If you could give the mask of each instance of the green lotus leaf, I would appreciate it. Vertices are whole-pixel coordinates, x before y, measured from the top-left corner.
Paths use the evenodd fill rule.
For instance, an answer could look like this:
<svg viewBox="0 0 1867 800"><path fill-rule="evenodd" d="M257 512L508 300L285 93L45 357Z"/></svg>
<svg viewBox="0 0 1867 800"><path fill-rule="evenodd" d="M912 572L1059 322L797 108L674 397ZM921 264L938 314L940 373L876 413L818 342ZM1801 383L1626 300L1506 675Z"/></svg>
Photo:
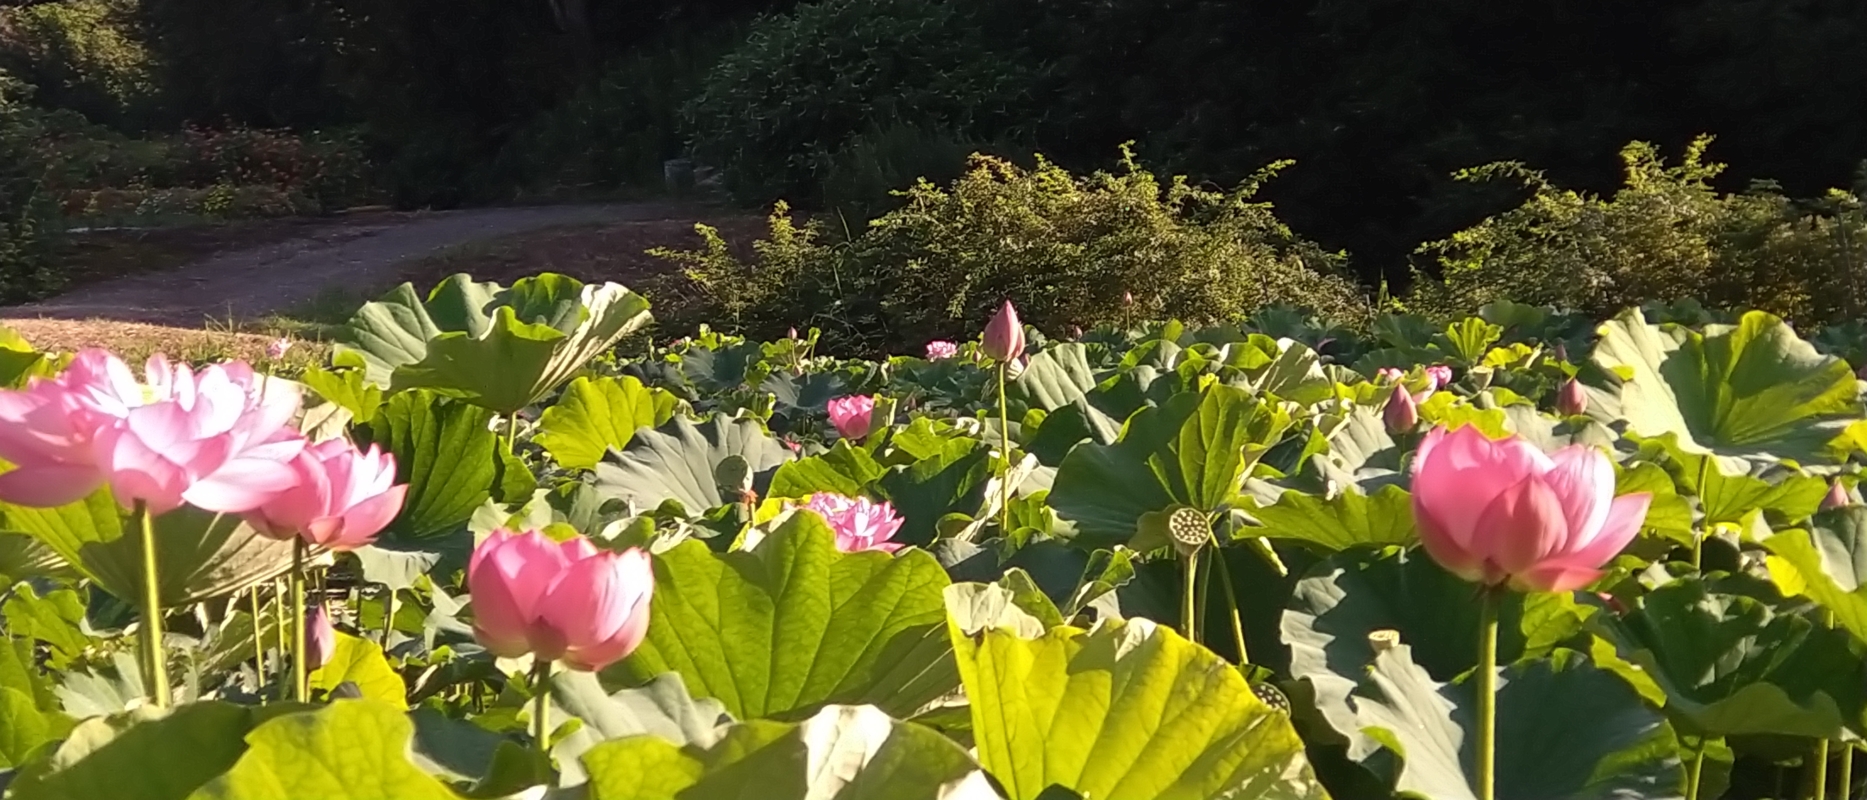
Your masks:
<svg viewBox="0 0 1867 800"><path fill-rule="evenodd" d="M1118 800L1164 798L1327 798L1311 772L1301 742L1285 714L1259 700L1240 672L1209 651L1149 620L1106 620L1088 631L1062 625L1029 639L1013 628L999 627L970 633L956 625L949 626L966 693L972 708L972 732L980 763L998 780L1012 800L1032 800L1055 784L1088 797Z"/></svg>
<svg viewBox="0 0 1867 800"><path fill-rule="evenodd" d="M1636 608L1615 624L1602 623L1627 659L1639 665L1666 692L1666 709L1682 732L1707 738L1747 734L1777 734L1815 738L1841 738L1845 726L1859 722L1867 693L1867 669L1844 631L1818 626L1804 616L1782 611L1751 597L1714 593L1702 579L1686 578L1666 584L1641 597Z"/></svg>
<svg viewBox="0 0 1867 800"><path fill-rule="evenodd" d="M285 704L251 708L218 701L194 702L164 710L146 706L127 712L92 718L79 723L48 757L22 769L10 788L9 796L21 800L68 800L72 798L120 798L124 800L180 800L191 797L197 789L234 766L248 747L242 738L262 721L303 707Z"/></svg>
<svg viewBox="0 0 1867 800"><path fill-rule="evenodd" d="M936 560L924 551L840 553L832 532L818 514L802 512L791 515L751 550L719 554L697 541L685 541L654 558L656 585L647 640L631 657L603 671L605 687L641 687L666 672L677 672L695 696L716 698L734 718L799 717L827 703L868 703L905 716L957 684L941 622L945 615L942 591L949 581Z"/></svg>
<svg viewBox="0 0 1867 800"><path fill-rule="evenodd" d="M7 632L14 636L44 642L50 649L53 663L62 666L84 653L95 642L84 632L85 602L79 592L68 588L46 587L43 597L32 583L23 583L13 587L0 611L0 619L4 619Z"/></svg>
<svg viewBox="0 0 1867 800"><path fill-rule="evenodd" d="M621 379L580 377L571 382L560 399L543 412L535 440L562 466L572 469L589 469L594 467L608 451L620 451L631 441L637 428L661 426L673 416L678 400L672 393L660 388L647 388L636 377L626 376Z"/></svg>
<svg viewBox="0 0 1867 800"><path fill-rule="evenodd" d="M407 689L400 675L389 665L379 644L337 630L335 634L335 645L324 664L306 677L313 692L330 692L346 682L355 685L364 698L403 710L407 709L406 695Z"/></svg>
<svg viewBox="0 0 1867 800"><path fill-rule="evenodd" d="M490 411L458 401L445 400L426 389L395 393L360 433L362 440L375 443L396 456L397 482L409 485L402 511L387 529L390 539L425 540L455 532L489 499L507 502L530 497L536 483L525 465L506 451L491 427L495 418Z"/></svg>
<svg viewBox="0 0 1867 800"><path fill-rule="evenodd" d="M1412 657L1432 677L1447 682L1477 666L1479 601L1476 587L1439 567L1422 550L1389 548L1381 551L1353 550L1337 553L1317 563L1296 582L1281 621L1282 637L1291 651L1290 675L1314 686L1317 708L1337 731L1352 738L1361 725L1346 701L1377 655L1369 634L1389 630L1411 647ZM1556 645L1583 631L1584 623L1595 609L1576 604L1570 595L1549 593L1507 594L1500 609L1499 663L1547 653Z"/></svg>
<svg viewBox="0 0 1867 800"><path fill-rule="evenodd" d="M752 797L777 800L996 800L1000 797L966 751L931 728L896 720L875 707L832 705L798 724L757 720L729 726L716 744L683 746L655 736L638 736L602 743L585 754L583 765L590 775L589 800L735 800Z"/></svg>
<svg viewBox="0 0 1867 800"><path fill-rule="evenodd" d="M564 276L548 273L518 280L508 289L493 283L477 283L463 273L446 279L423 301L408 283L360 309L342 332L336 351L362 356L370 381L395 391L424 387L508 415L535 403L569 380L584 364L648 322L648 301L616 284L588 285Z"/></svg>
<svg viewBox="0 0 1867 800"><path fill-rule="evenodd" d="M1072 529L1076 541L1086 547L1103 547L1131 543L1140 551L1167 544L1143 533L1142 518L1179 503L1211 514L1238 497L1244 476L1272 446L1278 443L1293 422L1288 406L1254 397L1240 389L1216 384L1199 393L1177 394L1160 407L1139 410L1124 426L1120 439L1112 445L1085 443L1072 450L1060 465L1049 500L1060 522Z"/></svg>
<svg viewBox="0 0 1867 800"><path fill-rule="evenodd" d="M218 515L185 506L155 518L159 590L163 606L174 607L231 592L284 574L291 567L291 543L266 538L234 516ZM34 537L79 572L116 597L126 599L139 598L144 575L140 524L120 509L107 486L86 498L61 507L36 509L0 503L0 528Z"/></svg>
<svg viewBox="0 0 1867 800"><path fill-rule="evenodd" d="M1051 435L1059 439L1070 438L1069 445L1084 438L1103 444L1113 443L1120 434L1122 420L1133 410L1095 390L1102 379L1089 364L1086 346L1076 343L1065 343L1047 349L1033 356L1016 378L1007 385L1006 396L1015 418L1022 418L1025 411L1036 409L1051 413L1045 424L1061 424L1061 420L1069 419L1070 437L1064 437L1060 431ZM1066 407L1074 412L1066 417L1054 413Z"/></svg>
<svg viewBox="0 0 1867 800"><path fill-rule="evenodd" d="M369 420L374 418L383 401L383 391L381 386L369 382L364 369L358 368L327 370L313 365L305 371L301 379L305 386L324 400L348 411L352 420Z"/></svg>
<svg viewBox="0 0 1867 800"><path fill-rule="evenodd" d="M830 492L850 497L863 496L887 471L865 448L850 444L849 440L839 439L827 452L783 463L774 474L768 490L771 497L802 499L818 492Z"/></svg>
<svg viewBox="0 0 1867 800"><path fill-rule="evenodd" d="M388 704L367 700L342 700L312 711L285 714L261 723L246 735L246 748L232 768L191 795L191 800L383 800L456 800L456 793L412 763L409 756L415 725L403 712Z"/></svg>
<svg viewBox="0 0 1867 800"><path fill-rule="evenodd" d="M0 531L0 576L13 580L23 580L38 577L65 579L77 577L79 573L66 561L47 545L37 538L21 533Z"/></svg>
<svg viewBox="0 0 1867 800"><path fill-rule="evenodd" d="M1676 452L1671 455L1678 461L1678 489L1698 497L1702 524L1708 525L1728 524L1741 525L1756 511L1772 512L1775 519L1800 521L1815 513L1829 489L1828 482L1819 477L1799 473L1770 462L1751 462L1748 470L1734 473L1727 472L1727 468L1741 462L1726 463L1715 457Z"/></svg>
<svg viewBox="0 0 1867 800"><path fill-rule="evenodd" d="M1343 550L1360 545L1405 545L1417 539L1409 493L1397 485L1386 485L1369 496L1351 488L1329 498L1297 491L1284 491L1273 505L1256 507L1250 512L1264 527L1239 529L1239 534L1306 541L1331 551Z"/></svg>
<svg viewBox="0 0 1867 800"><path fill-rule="evenodd" d="M1601 326L1593 360L1617 384L1617 395L1592 404L1589 413L1606 422L1624 418L1629 432L1646 438L1671 437L1682 452L1720 457L1729 475L1748 471L1738 460L1810 460L1820 457L1825 445L1862 414L1857 382L1844 361L1819 354L1780 319L1760 311L1747 312L1736 325L1706 325L1703 334L1679 325L1651 325L1639 310L1630 310Z"/></svg>
<svg viewBox="0 0 1867 800"><path fill-rule="evenodd" d="M574 718L583 722L581 728L553 742L552 754L562 770L561 786L577 785L587 779L579 760L584 753L603 742L646 733L678 745L712 746L719 738L719 727L732 721L717 700L691 698L678 672L658 676L640 687L607 694L596 676L585 672L566 672L552 677L551 688L552 719Z"/></svg>
<svg viewBox="0 0 1867 800"><path fill-rule="evenodd" d="M997 492L985 492L988 481L995 481L996 473L992 447L975 438L960 436L930 436L916 442L917 427L893 438L897 448L895 459L912 461L891 467L876 483L877 492L892 503L905 522L893 540L925 547L935 542L938 522L948 514L958 512L974 517L988 517L997 512ZM1020 483L1015 468L1011 485Z"/></svg>
<svg viewBox="0 0 1867 800"><path fill-rule="evenodd" d="M1671 726L1612 672L1598 669L1574 651L1563 650L1546 659L1522 661L1501 671L1496 698L1496 797L1518 800L1566 800L1585 797L1682 797L1684 775ZM1383 748L1403 761L1394 782L1398 791L1436 800L1476 800L1471 786L1476 706L1473 681L1442 685L1411 660L1411 649L1402 645L1378 655L1350 701L1365 734L1348 750L1351 759L1366 760Z"/></svg>
<svg viewBox="0 0 1867 800"><path fill-rule="evenodd" d="M656 428L638 430L622 451L609 453L595 466L596 486L603 496L625 500L638 508L653 508L672 498L694 513L740 500L736 487L722 487L722 466L733 462L751 478L751 489L764 494L774 471L795 456L781 443L767 435L761 425L752 419L717 416L700 425L680 416Z"/></svg>
<svg viewBox="0 0 1867 800"><path fill-rule="evenodd" d="M1831 613L1835 622L1861 642L1867 643L1867 507L1855 505L1822 512L1811 519L1809 528L1780 531L1761 542L1773 556L1769 561L1771 577L1786 595L1804 594Z"/></svg>

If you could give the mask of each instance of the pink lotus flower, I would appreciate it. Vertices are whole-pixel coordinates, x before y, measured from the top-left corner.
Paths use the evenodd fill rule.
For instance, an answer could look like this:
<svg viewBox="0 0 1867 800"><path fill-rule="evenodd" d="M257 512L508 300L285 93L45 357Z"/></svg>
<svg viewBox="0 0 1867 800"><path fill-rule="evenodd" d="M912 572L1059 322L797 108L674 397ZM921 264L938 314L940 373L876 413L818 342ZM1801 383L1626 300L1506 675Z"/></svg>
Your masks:
<svg viewBox="0 0 1867 800"><path fill-rule="evenodd" d="M1404 380L1406 375L1404 371L1397 368L1387 367L1376 369L1375 376L1376 381L1386 381L1399 382Z"/></svg>
<svg viewBox="0 0 1867 800"><path fill-rule="evenodd" d="M292 339L283 337L270 342L267 349L267 357L274 361L282 360L293 345Z"/></svg>
<svg viewBox="0 0 1867 800"><path fill-rule="evenodd" d="M347 441L339 437L309 446L288 464L296 475L296 484L246 515L247 522L264 535L280 540L302 535L307 543L339 551L353 550L369 543L401 511L408 486L394 484L396 468L395 457L372 444L367 452L359 452Z"/></svg>
<svg viewBox="0 0 1867 800"><path fill-rule="evenodd" d="M1563 383L1558 391L1556 399L1556 406L1559 412L1568 416L1580 415L1586 412L1588 398L1583 386L1576 380L1572 378Z"/></svg>
<svg viewBox="0 0 1867 800"><path fill-rule="evenodd" d="M304 449L305 443L291 423L302 402L295 385L285 381L260 381L247 363L212 364L197 374L186 365L170 365L159 355L149 359L145 393L150 402L129 408L120 422L98 431L94 447L118 503L146 502L150 513L161 514L185 503L218 513L241 513L252 510L296 484L297 476L287 464Z"/></svg>
<svg viewBox="0 0 1867 800"><path fill-rule="evenodd" d="M1015 309L1009 301L1005 301L1001 308L988 323L983 333L981 350L987 357L1000 362L1011 362L1023 353L1026 343L1025 332Z"/></svg>
<svg viewBox="0 0 1867 800"><path fill-rule="evenodd" d="M890 502L875 504L865 497L852 498L830 493L816 493L809 497L804 508L821 515L835 532L837 548L844 553L874 550L892 553L906 545L889 541L905 521L897 515Z"/></svg>
<svg viewBox="0 0 1867 800"><path fill-rule="evenodd" d="M827 413L832 423L843 438L855 440L865 437L871 429L871 420L874 404L874 398L864 395L847 396L830 400L827 405Z"/></svg>
<svg viewBox="0 0 1867 800"><path fill-rule="evenodd" d="M1444 388L1453 382L1454 377L1452 367L1445 365L1433 365L1425 368L1425 373L1432 381L1431 389L1435 390Z"/></svg>
<svg viewBox="0 0 1867 800"><path fill-rule="evenodd" d="M494 655L511 658L529 652L539 659L562 660L572 669L595 672L627 656L641 644L648 630L654 576L648 553L635 547L619 553L598 550L580 535L559 544L537 532L516 533L500 529L479 544L470 559L467 582L472 601L475 637Z"/></svg>
<svg viewBox="0 0 1867 800"><path fill-rule="evenodd" d="M290 423L301 402L294 385L280 380L263 389L249 366L238 362L211 366L199 373L156 356L148 360L145 383L140 385L122 361L101 350L86 350L55 380L37 380L25 391L0 392L0 457L16 466L0 477L0 499L41 508L80 500L107 482L125 508L144 500L152 513L163 513L187 502L209 511L236 513L248 511L291 485L295 478L284 464L304 447Z"/></svg>
<svg viewBox="0 0 1867 800"><path fill-rule="evenodd" d="M1829 491L1819 507L1823 510L1845 507L1852 504L1852 500L1845 485L1838 479L1832 483Z"/></svg>
<svg viewBox="0 0 1867 800"><path fill-rule="evenodd" d="M1572 591L1600 578L1602 565L1619 553L1639 531L1652 497L1647 492L1614 497L1615 471L1605 455L1590 447L1575 444L1549 455L1516 436L1494 441L1469 425L1449 433L1442 428L1429 432L1414 458L1412 503L1421 541L1429 556L1462 579L1493 586L1505 583L1525 591Z"/></svg>
<svg viewBox="0 0 1867 800"><path fill-rule="evenodd" d="M327 663L336 648L336 633L329 614L323 605L319 604L307 612L306 627L306 643L305 656L308 670L315 670Z"/></svg>
<svg viewBox="0 0 1867 800"><path fill-rule="evenodd" d="M957 354L958 348L956 343L948 341L931 341L926 346L926 359L930 361L952 358Z"/></svg>
<svg viewBox="0 0 1867 800"><path fill-rule="evenodd" d="M1396 384L1383 411L1383 418L1385 425L1390 433L1399 433L1410 432L1418 425L1419 417L1418 409L1414 396L1407 391L1404 385Z"/></svg>

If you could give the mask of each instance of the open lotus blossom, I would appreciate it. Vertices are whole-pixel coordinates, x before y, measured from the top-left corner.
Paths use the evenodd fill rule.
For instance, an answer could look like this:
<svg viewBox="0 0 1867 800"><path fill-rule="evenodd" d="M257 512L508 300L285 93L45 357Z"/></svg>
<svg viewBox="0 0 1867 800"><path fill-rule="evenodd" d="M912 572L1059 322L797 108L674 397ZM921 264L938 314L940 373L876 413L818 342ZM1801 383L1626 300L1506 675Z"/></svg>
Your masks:
<svg viewBox="0 0 1867 800"><path fill-rule="evenodd" d="M874 406L874 398L866 395L840 397L830 400L827 405L827 412L831 422L841 436L847 439L859 439L866 436L871 428L871 417Z"/></svg>
<svg viewBox="0 0 1867 800"><path fill-rule="evenodd" d="M275 361L283 359L294 343L291 339L282 337L275 340L268 344L267 353L268 358Z"/></svg>
<svg viewBox="0 0 1867 800"><path fill-rule="evenodd" d="M649 554L635 547L620 553L599 550L581 535L559 543L537 532L515 533L501 528L482 541L471 556L467 580L474 617L474 633L479 642L497 656L514 657L527 653L546 661L559 660L575 670L597 671L631 654L647 635L654 578Z"/></svg>
<svg viewBox="0 0 1867 800"><path fill-rule="evenodd" d="M305 636L307 670L316 670L328 662L336 648L336 632L329 613L323 605L319 604L307 612Z"/></svg>
<svg viewBox="0 0 1867 800"><path fill-rule="evenodd" d="M1425 368L1425 373L1433 381L1431 389L1435 390L1444 388L1453 382L1454 377L1452 367L1445 365L1433 365Z"/></svg>
<svg viewBox="0 0 1867 800"><path fill-rule="evenodd" d="M1022 354L1026 345L1025 331L1014 307L1009 301L1005 301L1000 309L988 323L983 333L981 353L998 362L1011 362Z"/></svg>
<svg viewBox="0 0 1867 800"><path fill-rule="evenodd" d="M958 347L956 343L949 341L938 340L929 342L926 346L926 359L932 361L952 358L958 353Z"/></svg>
<svg viewBox="0 0 1867 800"><path fill-rule="evenodd" d="M1612 465L1600 450L1575 444L1549 455L1517 436L1495 441L1469 425L1451 432L1439 428L1425 436L1413 463L1412 505L1422 544L1432 559L1463 579L1492 586L1508 583L1519 590L1568 591L1583 587L1601 576L1601 566L1621 551L1639 531L1652 496L1645 492L1614 497L1615 476Z"/></svg>
<svg viewBox="0 0 1867 800"><path fill-rule="evenodd" d="M288 464L297 476L296 484L247 514L246 521L263 534L280 540L302 535L307 543L346 552L368 544L401 510L408 487L394 484L396 464L393 454L381 452L373 443L367 452L360 452L345 439L337 438L309 446Z"/></svg>
<svg viewBox="0 0 1867 800"><path fill-rule="evenodd" d="M150 359L141 385L122 361L102 350L85 350L57 379L35 381L27 390L0 392L0 457L16 466L0 477L0 499L28 506L55 506L79 500L107 482L123 506L144 500L152 513L162 513L186 503L214 512L238 513L250 510L293 484L295 477L286 465L305 445L290 423L301 405L294 383L259 381L248 365L238 362L210 366L198 373L185 365L172 365L159 355Z"/></svg>
<svg viewBox="0 0 1867 800"><path fill-rule="evenodd" d="M903 544L889 541L905 522L887 501L877 504L865 497L851 498L831 493L816 493L809 497L804 508L821 515L835 532L837 548L844 552L878 550L891 553L902 548Z"/></svg>

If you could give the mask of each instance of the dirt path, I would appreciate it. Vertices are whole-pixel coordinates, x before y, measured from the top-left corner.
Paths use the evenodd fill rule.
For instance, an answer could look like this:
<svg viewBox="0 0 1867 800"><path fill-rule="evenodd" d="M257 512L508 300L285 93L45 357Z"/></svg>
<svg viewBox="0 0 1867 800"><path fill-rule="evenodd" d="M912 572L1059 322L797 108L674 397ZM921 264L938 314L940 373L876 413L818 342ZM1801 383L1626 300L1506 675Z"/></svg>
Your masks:
<svg viewBox="0 0 1867 800"><path fill-rule="evenodd" d="M224 253L176 270L130 276L81 288L37 303L0 308L0 321L26 319L105 320L197 328L212 320L249 320L303 306L334 287L360 295L382 291L397 282L398 265L448 247L557 225L652 220L693 214L692 209L672 204L635 203L494 208L403 215L361 224L338 222L284 243Z"/></svg>

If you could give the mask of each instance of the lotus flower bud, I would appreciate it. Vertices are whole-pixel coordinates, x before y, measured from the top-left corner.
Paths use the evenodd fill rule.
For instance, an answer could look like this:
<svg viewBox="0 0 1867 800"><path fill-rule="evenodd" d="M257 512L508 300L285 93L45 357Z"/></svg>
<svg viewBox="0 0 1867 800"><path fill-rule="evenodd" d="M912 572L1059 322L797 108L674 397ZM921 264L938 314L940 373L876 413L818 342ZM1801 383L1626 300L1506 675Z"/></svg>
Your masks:
<svg viewBox="0 0 1867 800"><path fill-rule="evenodd" d="M987 325L983 334L982 352L987 356L1002 363L1012 361L1022 354L1026 344L1023 326L1012 304L1007 300Z"/></svg>
<svg viewBox="0 0 1867 800"><path fill-rule="evenodd" d="M495 655L513 658L528 652L538 659L561 660L572 670L598 671L630 655L646 637L654 578L648 553L635 547L620 553L599 550L581 535L559 543L537 532L515 533L501 528L482 541L470 558L467 577L476 639Z"/></svg>
<svg viewBox="0 0 1867 800"><path fill-rule="evenodd" d="M787 338L791 340L797 340L799 336L797 329L794 327L789 327L787 333Z"/></svg>
<svg viewBox="0 0 1867 800"><path fill-rule="evenodd" d="M1073 325L1071 328L1071 338L1074 340L1081 340L1084 335L1084 329L1079 325Z"/></svg>
<svg viewBox="0 0 1867 800"><path fill-rule="evenodd" d="M1833 482L1829 491L1821 503L1821 509L1826 510L1845 507L1852 504L1852 499L1843 483L1838 479Z"/></svg>
<svg viewBox="0 0 1867 800"><path fill-rule="evenodd" d="M1569 361L1565 343L1561 341L1557 341L1554 346L1553 351L1553 357L1556 361L1566 363Z"/></svg>
<svg viewBox="0 0 1867 800"><path fill-rule="evenodd" d="M858 440L867 436L871 428L871 419L874 406L874 397L866 395L856 395L836 398L829 401L826 408L830 421L844 439Z"/></svg>
<svg viewBox="0 0 1867 800"><path fill-rule="evenodd" d="M1131 291L1124 291L1122 302L1124 306L1130 306L1134 305L1135 299Z"/></svg>
<svg viewBox="0 0 1867 800"><path fill-rule="evenodd" d="M1403 385L1396 384L1383 411L1383 418L1389 433L1402 433L1411 431L1418 425L1419 417L1416 401Z"/></svg>
<svg viewBox="0 0 1867 800"><path fill-rule="evenodd" d="M1588 404L1587 395L1582 385L1572 377L1564 383L1559 389L1556 400L1556 406L1559 412L1567 416L1573 416L1585 413Z"/></svg>
<svg viewBox="0 0 1867 800"><path fill-rule="evenodd" d="M308 669L315 670L327 663L336 649L336 633L329 614L323 605L319 604L307 613L305 625L305 656Z"/></svg>
<svg viewBox="0 0 1867 800"><path fill-rule="evenodd" d="M1425 372L1434 384L1430 388L1435 390L1444 388L1452 383L1454 378L1452 367L1445 365L1433 365L1425 368Z"/></svg>

